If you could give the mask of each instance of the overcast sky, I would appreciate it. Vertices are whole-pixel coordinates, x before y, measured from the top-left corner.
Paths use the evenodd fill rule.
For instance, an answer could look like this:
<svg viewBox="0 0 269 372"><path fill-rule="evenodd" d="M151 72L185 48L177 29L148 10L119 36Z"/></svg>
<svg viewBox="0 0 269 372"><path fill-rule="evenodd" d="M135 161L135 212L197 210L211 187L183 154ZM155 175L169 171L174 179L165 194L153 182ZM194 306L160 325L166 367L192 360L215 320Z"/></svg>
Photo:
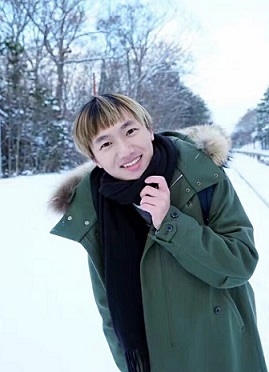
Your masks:
<svg viewBox="0 0 269 372"><path fill-rule="evenodd" d="M214 121L230 130L249 108L255 108L269 85L269 0L204 0L199 2L195 0L178 0L179 5L184 3L187 12L197 26L197 31L193 40L192 47L194 59L194 67L193 74L187 79L188 85L204 99L212 112Z"/></svg>

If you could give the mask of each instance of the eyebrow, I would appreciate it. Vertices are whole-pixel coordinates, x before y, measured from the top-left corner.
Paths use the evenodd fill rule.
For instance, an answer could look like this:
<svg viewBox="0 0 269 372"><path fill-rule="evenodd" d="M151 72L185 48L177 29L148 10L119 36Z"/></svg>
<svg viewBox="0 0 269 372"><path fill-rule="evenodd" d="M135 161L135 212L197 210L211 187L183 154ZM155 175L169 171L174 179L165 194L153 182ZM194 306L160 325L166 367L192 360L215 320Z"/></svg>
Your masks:
<svg viewBox="0 0 269 372"><path fill-rule="evenodd" d="M93 142L96 144L101 143L99 142L105 141L110 138L110 135L102 135L98 137L97 137L95 141ZM118 129L123 130L134 124L134 121L130 120L127 120L127 121L123 123L121 127Z"/></svg>

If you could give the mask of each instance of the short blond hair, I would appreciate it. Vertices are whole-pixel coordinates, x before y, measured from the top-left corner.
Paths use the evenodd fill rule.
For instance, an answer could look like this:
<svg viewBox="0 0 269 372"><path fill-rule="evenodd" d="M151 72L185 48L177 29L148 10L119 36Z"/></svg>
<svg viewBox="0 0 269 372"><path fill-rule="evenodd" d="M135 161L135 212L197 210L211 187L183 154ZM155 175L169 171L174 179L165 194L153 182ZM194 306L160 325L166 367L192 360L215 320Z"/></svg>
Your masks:
<svg viewBox="0 0 269 372"><path fill-rule="evenodd" d="M83 154L84 156L92 158L93 156L91 149L92 140L100 131L115 125L118 121L122 120L123 116L125 113L129 114L142 125L144 125L148 130L152 131L152 118L144 107L132 98L119 94L105 94L101 95L92 96L91 100L84 105L79 112L75 121L73 132L73 136L75 144L79 152Z"/></svg>

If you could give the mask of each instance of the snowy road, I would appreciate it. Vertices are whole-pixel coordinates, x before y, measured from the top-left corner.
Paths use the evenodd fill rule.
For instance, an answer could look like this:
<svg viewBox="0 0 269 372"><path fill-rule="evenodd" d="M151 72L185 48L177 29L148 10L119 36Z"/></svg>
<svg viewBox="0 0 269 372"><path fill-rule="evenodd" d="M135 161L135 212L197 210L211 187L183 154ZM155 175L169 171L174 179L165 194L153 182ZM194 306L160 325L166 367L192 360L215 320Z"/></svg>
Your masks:
<svg viewBox="0 0 269 372"><path fill-rule="evenodd" d="M0 272L0 372L117 372L101 330L101 322L93 300L87 264L86 254L80 245L48 234L49 230L58 219L50 215L46 208L46 201L51 190L59 181L60 175L45 175L47 176L24 177L0 180L0 203L1 207L0 222L1 229ZM234 169L228 169L228 173L255 228L256 245L260 255L260 261L251 281L256 294L258 322L268 365L269 363L269 295L269 209ZM263 165L261 169L247 158L235 158L234 164L243 176L259 182L255 187L261 189L263 184L263 197L267 198L264 191L269 178L269 168Z"/></svg>

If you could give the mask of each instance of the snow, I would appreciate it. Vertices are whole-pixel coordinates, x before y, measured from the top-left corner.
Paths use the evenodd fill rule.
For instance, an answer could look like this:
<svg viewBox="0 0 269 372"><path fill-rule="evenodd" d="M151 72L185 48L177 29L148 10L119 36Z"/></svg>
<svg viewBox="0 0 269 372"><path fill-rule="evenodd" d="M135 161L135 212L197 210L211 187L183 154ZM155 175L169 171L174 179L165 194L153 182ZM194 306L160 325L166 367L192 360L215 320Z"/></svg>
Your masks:
<svg viewBox="0 0 269 372"><path fill-rule="evenodd" d="M101 328L101 320L94 302L88 270L86 251L78 244L49 234L49 231L58 220L58 217L49 213L46 203L51 192L63 177L62 175L39 175L0 180L1 229L0 274L0 370L7 372L87 372L91 371L106 372L114 372L119 371L114 363ZM256 296L258 324L268 365L269 363L269 282L268 278L269 258L269 244L268 233L269 209L254 190L269 204L269 195L266 183L269 179L269 168L253 159L240 154L235 156L232 166L227 172L255 228L256 245L260 255L258 266L251 280Z"/></svg>

